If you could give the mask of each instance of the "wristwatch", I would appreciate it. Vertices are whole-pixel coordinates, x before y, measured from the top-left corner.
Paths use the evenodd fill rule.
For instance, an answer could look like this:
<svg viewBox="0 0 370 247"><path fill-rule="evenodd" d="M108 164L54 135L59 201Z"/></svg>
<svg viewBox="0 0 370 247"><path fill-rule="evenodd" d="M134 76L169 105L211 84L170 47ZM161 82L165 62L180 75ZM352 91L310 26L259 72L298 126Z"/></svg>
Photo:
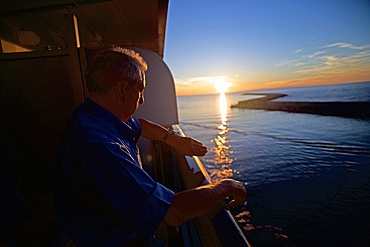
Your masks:
<svg viewBox="0 0 370 247"><path fill-rule="evenodd" d="M165 135L164 134L163 140L166 144L166 141L170 135L178 134L173 130L171 128L170 131L169 129Z"/></svg>

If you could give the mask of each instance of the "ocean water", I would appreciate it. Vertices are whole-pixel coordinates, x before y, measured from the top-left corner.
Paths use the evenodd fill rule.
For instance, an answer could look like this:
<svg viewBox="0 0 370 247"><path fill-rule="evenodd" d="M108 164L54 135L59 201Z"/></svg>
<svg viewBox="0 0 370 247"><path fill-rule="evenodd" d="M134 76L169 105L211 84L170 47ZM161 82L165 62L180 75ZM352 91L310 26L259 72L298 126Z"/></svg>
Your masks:
<svg viewBox="0 0 370 247"><path fill-rule="evenodd" d="M178 97L178 104L180 124L186 135L192 136L201 141L208 147L208 154L200 158L213 179L217 180L226 177L231 177L247 183L248 203L245 208L251 215L246 228L246 233L255 247L262 246L370 246L370 119L339 117L297 113L230 108L230 105L255 96L247 96L240 92L238 93ZM288 95L278 101L370 101L370 82L323 86L256 91L260 93L283 93Z"/></svg>

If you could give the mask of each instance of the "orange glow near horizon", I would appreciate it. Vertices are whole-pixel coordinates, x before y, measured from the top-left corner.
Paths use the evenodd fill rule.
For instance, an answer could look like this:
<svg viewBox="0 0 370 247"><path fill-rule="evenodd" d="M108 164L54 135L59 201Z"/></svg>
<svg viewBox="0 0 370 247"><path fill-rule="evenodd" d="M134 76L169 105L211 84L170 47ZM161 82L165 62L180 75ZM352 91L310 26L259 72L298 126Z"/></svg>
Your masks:
<svg viewBox="0 0 370 247"><path fill-rule="evenodd" d="M370 56L365 54L370 54L370 45L367 53L364 51L354 55L339 59L337 58L334 64L333 56L329 62L322 57L320 60L322 64L308 63L307 61L306 67L298 68L297 62L287 61L269 68L265 71L240 73L229 73L229 75L217 76L213 76L191 77L183 79L176 78L176 88L178 96L186 95L207 94L212 94L222 92L239 92L253 90L263 90L281 88L301 87L348 83L363 82L370 81ZM211 89L211 83L216 90ZM324 64L322 61L326 61Z"/></svg>
<svg viewBox="0 0 370 247"><path fill-rule="evenodd" d="M340 75L329 78L314 77L310 77L297 79L286 80L268 81L263 81L252 83L234 83L224 92L238 92L254 90L262 90L283 88L315 86L335 84L340 84L360 82L366 82L370 81L370 72L368 76L367 74L360 73L356 76L344 76ZM176 92L177 96L197 95L206 94L213 94L221 92L214 86L217 91L210 90L210 86L208 82L208 84L200 85L200 84L192 87L182 88L176 85Z"/></svg>

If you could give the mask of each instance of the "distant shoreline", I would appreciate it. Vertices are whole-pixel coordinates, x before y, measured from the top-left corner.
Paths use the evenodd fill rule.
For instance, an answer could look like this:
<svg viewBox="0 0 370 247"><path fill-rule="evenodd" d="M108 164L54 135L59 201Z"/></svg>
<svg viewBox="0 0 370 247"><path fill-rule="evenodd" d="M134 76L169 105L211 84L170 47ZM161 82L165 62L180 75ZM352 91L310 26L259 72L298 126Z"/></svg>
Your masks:
<svg viewBox="0 0 370 247"><path fill-rule="evenodd" d="M297 113L306 113L323 115L334 116L354 117L369 118L370 116L370 102L271 102L271 100L287 96L286 94L276 94L254 93L245 93L242 95L258 95L265 96L261 98L240 101L235 105L231 105L231 108L254 109L273 111L281 111Z"/></svg>

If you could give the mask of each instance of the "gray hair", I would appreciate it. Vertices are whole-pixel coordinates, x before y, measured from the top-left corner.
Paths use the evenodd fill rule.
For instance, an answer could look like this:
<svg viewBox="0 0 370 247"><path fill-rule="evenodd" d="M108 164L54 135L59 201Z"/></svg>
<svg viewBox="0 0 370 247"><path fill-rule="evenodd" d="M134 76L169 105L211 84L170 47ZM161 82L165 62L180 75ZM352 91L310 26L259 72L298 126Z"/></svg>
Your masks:
<svg viewBox="0 0 370 247"><path fill-rule="evenodd" d="M146 62L139 54L132 50L116 46L109 48L102 51L88 64L85 75L88 91L94 93L105 94L109 92L111 88L115 87L118 83L123 82L137 84L142 83L145 78L145 72L148 67Z"/></svg>

